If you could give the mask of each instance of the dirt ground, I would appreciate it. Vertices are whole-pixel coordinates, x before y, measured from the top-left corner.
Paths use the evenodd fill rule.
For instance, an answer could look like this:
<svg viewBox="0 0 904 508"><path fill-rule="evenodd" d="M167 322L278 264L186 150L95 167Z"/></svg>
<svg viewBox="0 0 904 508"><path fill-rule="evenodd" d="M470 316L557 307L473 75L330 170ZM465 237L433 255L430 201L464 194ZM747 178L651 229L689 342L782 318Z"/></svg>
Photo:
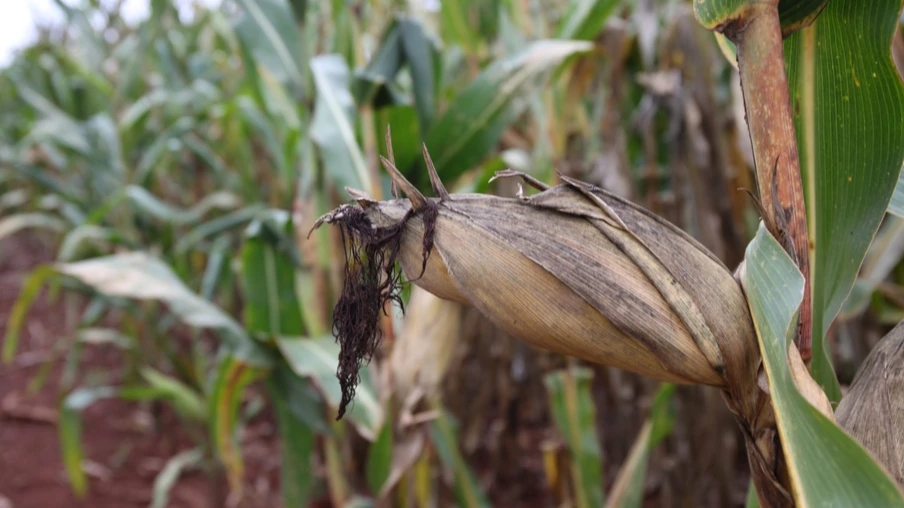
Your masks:
<svg viewBox="0 0 904 508"><path fill-rule="evenodd" d="M60 306L50 304L43 294L30 311L14 363L0 366L0 508L90 507L95 508L147 507L151 501L153 481L170 456L193 447L174 418L162 418L166 428L155 427L147 409L132 403L116 400L98 401L84 412L83 438L90 492L84 499L78 499L71 491L63 467L56 425L60 397L59 382L62 366L57 362L47 383L34 394L29 388L30 382L50 357L53 345L72 331ZM278 445L274 427L265 415L247 428L243 441L246 464L245 506L276 506L279 495L278 476L279 460ZM18 295L23 280L34 266L52 259L54 253L44 242L26 233L0 241L0 337L4 336L9 312ZM170 494L170 508L222 506L222 484L201 471L185 473ZM118 352L110 346L86 346L82 359L82 378L116 382L110 376L122 362Z"/></svg>

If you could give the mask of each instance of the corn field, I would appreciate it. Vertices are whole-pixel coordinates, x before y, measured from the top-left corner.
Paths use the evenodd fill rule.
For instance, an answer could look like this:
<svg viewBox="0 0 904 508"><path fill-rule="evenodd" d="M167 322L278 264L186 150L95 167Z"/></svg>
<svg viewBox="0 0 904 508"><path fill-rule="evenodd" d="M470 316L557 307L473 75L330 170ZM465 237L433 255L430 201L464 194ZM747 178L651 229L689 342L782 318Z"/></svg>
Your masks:
<svg viewBox="0 0 904 508"><path fill-rule="evenodd" d="M47 28L0 73L0 322L3 338L0 386L0 448L37 436L28 426L51 424L53 452L0 459L0 498L16 506L401 506L816 506L877 501L904 504L901 343L904 314L904 184L897 185L904 156L904 88L893 63L904 64L900 0L880 0L862 10L856 0L773 2L787 114L758 111L762 55L757 22L735 31L733 23L760 15L741 0L440 0L227 0L218 8L179 9L170 1L151 0L148 19L127 24L118 2L58 2L67 22ZM114 416L126 422L132 440L102 435ZM27 474L45 468L54 487L39 487ZM791 140L794 158L772 145L771 137Z"/></svg>

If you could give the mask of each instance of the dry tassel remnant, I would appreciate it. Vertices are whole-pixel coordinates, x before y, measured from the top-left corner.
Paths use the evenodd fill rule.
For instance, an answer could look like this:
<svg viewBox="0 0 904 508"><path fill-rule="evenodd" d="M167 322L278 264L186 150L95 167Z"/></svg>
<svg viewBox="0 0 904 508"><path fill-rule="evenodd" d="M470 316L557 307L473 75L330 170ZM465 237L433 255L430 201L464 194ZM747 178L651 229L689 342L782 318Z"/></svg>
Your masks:
<svg viewBox="0 0 904 508"><path fill-rule="evenodd" d="M339 371L344 406L353 394L358 369L373 353L379 341L378 316L384 302L397 299L399 278L393 266L397 260L407 278L439 297L471 305L510 335L542 348L643 374L662 381L713 385L724 389L732 411L748 420L757 413L756 371L759 358L754 330L744 296L732 273L714 256L684 232L646 210L588 184L565 177L563 184L551 188L524 174L507 170L498 177L519 177L542 192L513 198L474 194L447 194L427 157L431 180L440 198L426 198L387 160L382 161L396 185L409 198L375 202L359 191L349 190L358 204L343 206L317 221L339 225L346 239L347 281L334 317L334 330L342 348Z"/></svg>

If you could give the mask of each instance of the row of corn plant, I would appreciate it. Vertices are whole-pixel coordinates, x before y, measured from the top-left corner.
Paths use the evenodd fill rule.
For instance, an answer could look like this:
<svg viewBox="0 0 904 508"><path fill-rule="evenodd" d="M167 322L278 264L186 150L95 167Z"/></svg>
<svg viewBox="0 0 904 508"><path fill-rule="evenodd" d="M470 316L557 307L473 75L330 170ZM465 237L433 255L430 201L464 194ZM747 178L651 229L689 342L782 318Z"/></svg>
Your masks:
<svg viewBox="0 0 904 508"><path fill-rule="evenodd" d="M390 154L384 133L395 132L394 160L412 179L422 175L421 141L432 149L444 177L465 187L483 185L490 170L468 175L467 170L489 159L494 169L507 161L541 154L548 175L553 155L543 145L534 153L511 149L493 161L495 145L519 118L552 114L538 94L542 84L565 83L563 61L594 50L590 43L615 7L615 2L561 4L556 39L529 41L529 33L548 27L525 21L526 12L504 4L445 5L438 16L412 8L408 16L385 5L372 5L357 13L340 3L325 5L251 0L225 4L222 10L199 10L188 24L168 2L153 2L150 18L133 27L95 3L76 8L62 4L70 27L29 48L2 74L2 93L14 107L4 111L2 237L24 229L46 235L57 247L56 263L36 270L27 280L7 323L3 358L13 360L30 305L46 286L83 294L88 299L75 335L61 340L55 360L78 366L78 350L101 342L121 349L127 361L116 384L65 386L59 428L65 466L75 492L89 489L83 466L81 410L103 397L169 404L196 445L173 457L156 480L153 506L165 506L172 483L187 469L224 470L233 495L241 498L243 468L238 435L256 411L247 402L264 393L283 437L282 484L285 505L296 506L321 495L341 506L362 495L426 503L438 496L438 470L452 471L455 495L462 504L486 504L488 498L459 453L454 421L437 397L425 398L421 424L406 423L398 412L405 409L371 373L364 375L346 423L328 421L342 399L336 375L339 348L329 337L329 302L338 291L334 238L319 233L303 242L316 214L335 204L335 190L350 184L384 196L391 191L372 163L376 153ZM593 420L572 410L575 392L585 415L594 413L584 372L550 377L551 404L565 404L555 418L562 431L595 440ZM598 497L601 465L591 466L570 444L571 472L548 469L550 486L570 485L560 494L584 504ZM350 452L362 439L369 444L362 490ZM619 496L638 496L638 480L619 480ZM437 18L452 50L442 52L431 23ZM642 433L637 444L640 461L652 438ZM317 480L316 464L325 465L326 486ZM467 20L477 15L487 25L475 30ZM625 470L642 478L642 461Z"/></svg>
<svg viewBox="0 0 904 508"><path fill-rule="evenodd" d="M7 325L3 356L12 358L28 306L46 282L78 290L91 298L69 353L96 336L113 337L132 359L121 385L76 388L64 399L60 435L70 479L79 493L86 488L79 439L79 410L101 397L167 401L193 431L198 446L172 458L154 502L165 506L166 486L180 470L213 461L224 466L233 495L241 497L243 467L237 437L250 411L238 411L254 386L265 392L283 439L283 501L292 507L322 495L338 505L366 500L428 505L444 495L445 469L457 504L487 505L486 486L463 460L455 424L442 399L443 361L456 335L416 329L448 313L452 329L461 304L405 295L376 307L371 324L356 319L330 324L331 306L369 266L342 262L343 243L325 228L308 235L315 219L338 204L344 186L363 208L391 217L405 209L373 205L402 187L419 214L433 206L417 190L433 187L440 197L437 238L427 263L441 259L456 278L452 287L443 287L421 268L422 245L404 246L400 256L406 275L437 295L473 305L505 331L540 346L672 381L725 387L752 451L755 479L782 478L776 449L795 458L784 412L808 422L779 396L794 386L770 384L774 407L779 422L752 414L752 400L767 400L751 377L756 357L768 355L755 293L744 282L755 326L737 325L749 319L742 294L714 255L654 216L577 181L543 191L532 208L503 199L482 211L467 209L477 229L501 236L495 213L520 218L527 243L494 249L484 236L444 226L443 209L468 203L443 189L489 191L488 178L506 166L529 172L527 180L543 190L567 160L622 156L626 194L669 216L718 217L724 233L715 236L702 220L688 229L729 264L740 261L748 232L735 226L739 198L707 200L700 182L715 179L712 189L728 190L724 175L706 169L731 160L730 147L688 105L712 112L714 84L674 87L675 68L692 84L714 79L662 58L657 69L638 35L631 66L648 71L623 90L600 82L626 64L609 17L614 11L662 18L649 4L628 8L613 0L561 2L537 10L515 2L442 2L438 13L392 2L355 5L243 0L198 13L188 25L167 2L154 2L150 19L133 28L106 11L103 35L90 24L92 11L67 8L70 42L32 46L3 75L3 95L18 101L3 136L4 234L23 228L48 229L59 247L58 262L31 275ZM572 367L546 377L552 416L568 452L544 454L544 471L555 496L580 506L640 504L647 452L669 431L669 384L662 390L608 497L603 495L602 468L587 370ZM831 77L842 71L821 63L825 77L808 81L806 58L794 54L849 13L782 1L788 32L821 18L786 44L788 74L797 85L798 136L834 148L850 131L811 135L814 89L806 83L817 82L820 108L836 99ZM866 239L851 243L852 254L834 252L833 226L840 212L815 206L810 218L826 230L815 266L830 270L810 292L818 300L823 335L849 287L885 206L846 211L845 219L862 227ZM604 311L593 327L569 322L567 297L539 289L517 299L518 292L542 279L503 262L506 248L525 255L570 288L574 301ZM577 218L598 229L601 242L583 245L591 259L624 259L626 268L611 270L607 262L556 265ZM773 235L799 239L775 218L772 188L783 202L789 181L769 177L751 124L764 216ZM850 152L846 167L872 167L865 153L897 175L900 155L882 138ZM895 9L887 5L861 20L860 30L874 38L861 60L888 53L886 32L864 28L895 22ZM812 158L809 203L833 202L819 190L838 163L815 157L821 148L801 142ZM734 10L696 6L701 22L724 31L728 21L751 16L738 1ZM792 484L757 483L771 503L806 495L792 469ZM403 344L443 335L443 342L418 346L440 369L425 375ZM623 109L638 109L632 136L621 147L599 146L627 123ZM715 47L677 24L671 39L682 48ZM890 195L893 177L850 189L853 196ZM825 362L817 355L813 373L836 401ZM874 88L857 86L845 99L881 103ZM685 201L673 216L659 196L667 186ZM743 272L771 244L762 232ZM781 383L781 363L763 363L769 382ZM634 296L624 307L612 307L614 287ZM625 104L588 100L595 93L629 97ZM893 131L896 109L887 107L880 125ZM180 323L191 330L188 342L174 339ZM392 180L379 170L381 154L395 173ZM888 81L888 67L879 66L871 77ZM552 329L536 321L546 314L559 321ZM687 292L688 276L708 294ZM404 323L398 320L401 301L411 304ZM493 300L510 284L510 303ZM347 408L346 420L330 422L332 415ZM663 111L681 125L662 125ZM374 334L390 338L374 349ZM115 308L113 324L100 317ZM378 360L364 368L361 356ZM595 289L604 278L610 291ZM592 140L576 148L574 138ZM327 482L316 481L321 466Z"/></svg>

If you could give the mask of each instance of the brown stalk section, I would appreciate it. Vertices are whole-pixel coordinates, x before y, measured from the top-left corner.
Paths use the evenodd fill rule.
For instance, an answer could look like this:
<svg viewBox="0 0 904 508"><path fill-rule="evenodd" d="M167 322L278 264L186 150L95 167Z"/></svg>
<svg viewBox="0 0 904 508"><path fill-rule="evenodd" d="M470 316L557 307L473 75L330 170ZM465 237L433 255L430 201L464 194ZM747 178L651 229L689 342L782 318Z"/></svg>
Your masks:
<svg viewBox="0 0 904 508"><path fill-rule="evenodd" d="M808 363L812 355L811 343L812 319L810 294L809 245L804 198L799 165L799 159L784 63L781 28L778 12L778 0L751 3L741 17L725 27L723 33L736 44L741 83L756 166L757 179L765 222L769 230L781 243L795 261L805 278L804 296L800 311L800 331L798 345L802 359Z"/></svg>

